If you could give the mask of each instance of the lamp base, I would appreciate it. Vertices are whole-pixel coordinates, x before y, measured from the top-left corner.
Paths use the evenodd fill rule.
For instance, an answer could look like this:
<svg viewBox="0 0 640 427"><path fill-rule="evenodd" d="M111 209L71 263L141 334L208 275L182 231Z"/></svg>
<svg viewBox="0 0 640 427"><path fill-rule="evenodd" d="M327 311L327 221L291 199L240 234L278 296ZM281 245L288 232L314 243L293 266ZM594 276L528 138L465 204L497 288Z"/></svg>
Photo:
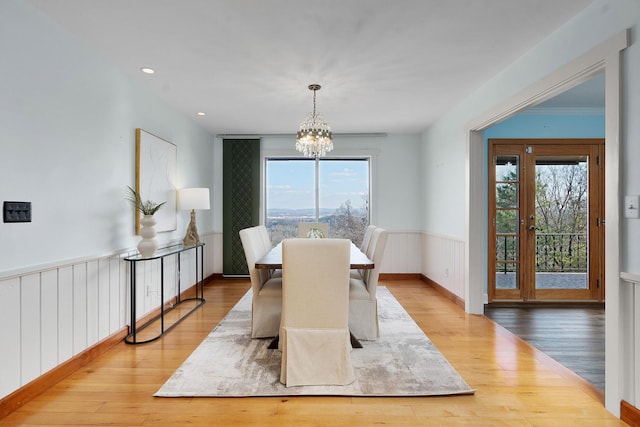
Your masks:
<svg viewBox="0 0 640 427"><path fill-rule="evenodd" d="M192 246L196 245L200 243L196 225L195 210L191 210L191 217L183 242L184 246Z"/></svg>

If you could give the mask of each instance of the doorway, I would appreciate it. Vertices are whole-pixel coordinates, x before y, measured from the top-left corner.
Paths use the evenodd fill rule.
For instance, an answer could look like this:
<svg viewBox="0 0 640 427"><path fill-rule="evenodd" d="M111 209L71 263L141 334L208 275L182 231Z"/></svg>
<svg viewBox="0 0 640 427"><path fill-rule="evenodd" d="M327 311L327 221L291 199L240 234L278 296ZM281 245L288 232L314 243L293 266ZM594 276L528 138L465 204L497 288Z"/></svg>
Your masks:
<svg viewBox="0 0 640 427"><path fill-rule="evenodd" d="M489 177L488 182L489 236L488 302L507 301L533 302L538 301L603 301L604 295L604 179L604 139L489 139Z"/></svg>

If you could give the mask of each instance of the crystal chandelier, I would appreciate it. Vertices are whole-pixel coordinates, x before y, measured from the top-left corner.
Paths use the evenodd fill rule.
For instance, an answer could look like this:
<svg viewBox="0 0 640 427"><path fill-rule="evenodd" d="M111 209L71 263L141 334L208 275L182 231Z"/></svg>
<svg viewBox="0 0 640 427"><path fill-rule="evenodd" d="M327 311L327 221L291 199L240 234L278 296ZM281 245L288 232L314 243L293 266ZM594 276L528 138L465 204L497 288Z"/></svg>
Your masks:
<svg viewBox="0 0 640 427"><path fill-rule="evenodd" d="M310 84L308 89L313 91L313 110L301 124L297 133L296 145L296 149L308 157L316 158L324 156L333 149L332 134L329 124L323 119L321 115L316 112L316 91L321 89L321 86L317 84Z"/></svg>

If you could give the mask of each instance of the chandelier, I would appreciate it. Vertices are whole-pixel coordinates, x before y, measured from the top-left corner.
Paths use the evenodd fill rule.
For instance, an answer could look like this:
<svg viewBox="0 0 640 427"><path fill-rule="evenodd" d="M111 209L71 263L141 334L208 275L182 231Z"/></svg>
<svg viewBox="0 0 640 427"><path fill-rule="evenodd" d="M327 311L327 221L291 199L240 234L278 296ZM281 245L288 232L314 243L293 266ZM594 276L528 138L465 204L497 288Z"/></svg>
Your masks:
<svg viewBox="0 0 640 427"><path fill-rule="evenodd" d="M323 119L321 115L316 112L316 91L321 89L321 86L317 84L310 84L308 89L313 91L313 110L301 124L297 133L296 145L296 149L302 153L307 157L311 157L316 158L324 156L333 149L332 134L329 124Z"/></svg>

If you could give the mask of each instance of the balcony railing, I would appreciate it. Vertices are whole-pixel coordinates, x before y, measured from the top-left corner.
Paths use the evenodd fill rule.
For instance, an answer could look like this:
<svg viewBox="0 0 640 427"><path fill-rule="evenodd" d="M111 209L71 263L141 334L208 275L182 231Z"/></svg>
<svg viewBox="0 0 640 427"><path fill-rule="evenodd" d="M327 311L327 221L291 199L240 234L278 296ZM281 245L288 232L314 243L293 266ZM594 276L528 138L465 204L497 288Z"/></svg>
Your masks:
<svg viewBox="0 0 640 427"><path fill-rule="evenodd" d="M536 271L553 272L586 272L588 265L588 240L586 234L563 233L558 234L536 233Z"/></svg>
<svg viewBox="0 0 640 427"><path fill-rule="evenodd" d="M588 265L588 239L586 234L582 233L536 233L536 272L586 272ZM505 272L514 265L508 262L516 259L516 235L503 235L497 237L496 253L499 261L508 261L502 264Z"/></svg>

